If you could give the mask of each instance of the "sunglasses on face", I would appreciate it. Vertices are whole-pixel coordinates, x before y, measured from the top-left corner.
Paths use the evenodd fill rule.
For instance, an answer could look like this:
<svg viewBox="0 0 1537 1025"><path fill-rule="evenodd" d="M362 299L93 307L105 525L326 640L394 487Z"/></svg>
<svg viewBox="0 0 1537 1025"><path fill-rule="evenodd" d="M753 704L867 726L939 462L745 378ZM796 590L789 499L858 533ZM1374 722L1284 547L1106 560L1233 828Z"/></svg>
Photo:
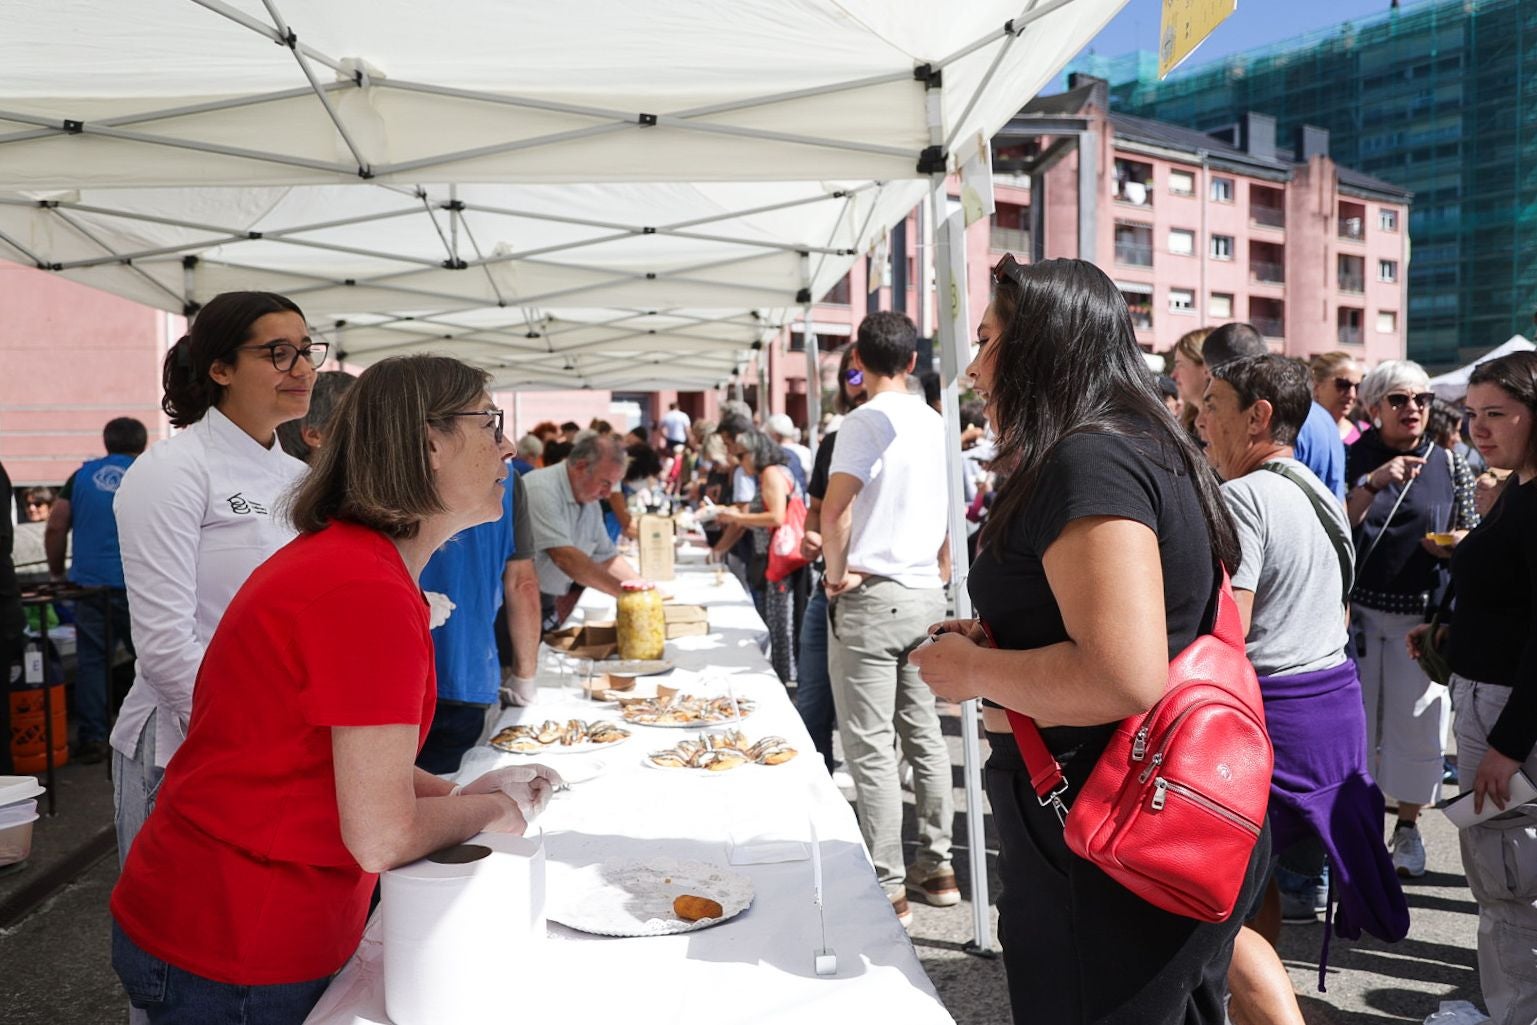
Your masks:
<svg viewBox="0 0 1537 1025"><path fill-rule="evenodd" d="M301 348L285 342L278 342L262 345L252 345L240 346L245 350L266 352L276 370L285 373L291 372L302 356L312 367L318 367L325 362L329 348L329 342L310 343Z"/></svg>
<svg viewBox="0 0 1537 1025"><path fill-rule="evenodd" d="M861 386L863 383L863 375L861 370L857 368L851 368L845 372L845 378L848 384L852 386Z"/></svg>
<svg viewBox="0 0 1537 1025"><path fill-rule="evenodd" d="M499 408L484 410L476 410L453 413L445 415L449 417L481 416L488 418L486 426L494 429L494 436L497 444L501 444L505 441L504 426L504 411Z"/></svg>
<svg viewBox="0 0 1537 1025"><path fill-rule="evenodd" d="M1411 400L1419 409L1429 409L1435 397L1434 392L1424 392L1411 395L1397 393L1386 395L1385 400L1390 407L1396 411L1404 409Z"/></svg>
<svg viewBox="0 0 1537 1025"><path fill-rule="evenodd" d="M1360 381L1353 381L1349 379L1337 377L1333 379L1333 384L1336 391L1343 394L1359 388Z"/></svg>

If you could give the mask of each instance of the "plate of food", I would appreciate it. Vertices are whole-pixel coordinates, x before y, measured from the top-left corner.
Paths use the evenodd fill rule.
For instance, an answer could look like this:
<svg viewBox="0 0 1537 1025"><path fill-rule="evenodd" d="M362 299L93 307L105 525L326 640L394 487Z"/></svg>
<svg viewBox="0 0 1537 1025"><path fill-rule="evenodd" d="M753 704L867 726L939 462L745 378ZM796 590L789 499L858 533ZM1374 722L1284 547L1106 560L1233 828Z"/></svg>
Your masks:
<svg viewBox="0 0 1537 1025"><path fill-rule="evenodd" d="M506 727L495 734L489 741L490 745L503 752L524 755L579 753L608 748L629 739L632 733L614 722L605 720L590 722L578 719L572 719L563 723L548 719L540 725L520 724Z"/></svg>
<svg viewBox="0 0 1537 1025"><path fill-rule="evenodd" d="M756 707L752 699L723 697L713 698L679 694L665 697L620 700L621 716L626 722L639 725L674 728L690 728L736 722L749 717Z"/></svg>
<svg viewBox="0 0 1537 1025"><path fill-rule="evenodd" d="M692 775L718 775L743 766L754 765L772 766L783 764L793 759L798 753L783 737L769 735L752 742L740 729L715 733L703 733L696 738L683 740L673 747L651 752L644 759L645 764L652 768Z"/></svg>
<svg viewBox="0 0 1537 1025"><path fill-rule="evenodd" d="M548 892L561 898L552 900L547 915L549 920L579 931L606 936L640 937L690 932L718 925L739 915L751 905L754 894L751 878L710 862L684 862L664 857L640 861L609 860L598 864L559 869L551 862L552 877Z"/></svg>

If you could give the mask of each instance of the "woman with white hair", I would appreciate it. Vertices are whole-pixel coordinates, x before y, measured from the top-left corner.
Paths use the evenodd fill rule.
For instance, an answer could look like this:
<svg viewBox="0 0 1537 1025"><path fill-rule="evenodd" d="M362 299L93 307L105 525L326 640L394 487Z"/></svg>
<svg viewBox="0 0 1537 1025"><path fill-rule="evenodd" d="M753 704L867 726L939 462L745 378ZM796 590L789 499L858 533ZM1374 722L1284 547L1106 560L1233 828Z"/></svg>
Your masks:
<svg viewBox="0 0 1537 1025"><path fill-rule="evenodd" d="M1357 578L1352 595L1352 637L1367 713L1367 745L1370 768L1384 793L1397 800L1398 821L1389 844L1399 876L1419 877L1425 872L1425 852L1417 821L1421 808L1438 800L1451 711L1447 686L1428 679L1408 654L1404 638L1424 620L1434 595L1443 589L1452 545L1437 545L1426 535L1451 533L1453 545L1477 523L1472 472L1460 455L1434 444L1427 431L1433 397L1425 370L1412 361L1390 360L1374 368L1360 383L1360 400L1371 424L1349 449L1347 461L1347 512L1355 533Z"/></svg>

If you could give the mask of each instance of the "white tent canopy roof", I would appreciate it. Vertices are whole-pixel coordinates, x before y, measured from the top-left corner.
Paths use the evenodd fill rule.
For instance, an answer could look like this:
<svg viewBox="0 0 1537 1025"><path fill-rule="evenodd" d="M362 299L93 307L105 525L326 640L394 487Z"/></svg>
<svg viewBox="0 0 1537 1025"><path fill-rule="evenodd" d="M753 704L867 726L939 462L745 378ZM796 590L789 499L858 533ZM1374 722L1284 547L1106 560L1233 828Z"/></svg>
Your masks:
<svg viewBox="0 0 1537 1025"><path fill-rule="evenodd" d="M963 5L914 0L644 0L626 4L605 0L461 0L435 9L404 0L11 0L0 9L0 189L95 185L179 185L450 181L509 182L895 179L929 174L977 136L990 136L1120 8L1125 0L969 0Z"/></svg>
<svg viewBox="0 0 1537 1025"><path fill-rule="evenodd" d="M1464 397L1467 391L1469 379L1474 369L1480 364L1496 358L1518 352L1537 350L1537 346L1523 336L1517 334L1497 347L1470 363L1455 370L1430 378L1430 387L1437 397L1447 401L1457 401Z"/></svg>

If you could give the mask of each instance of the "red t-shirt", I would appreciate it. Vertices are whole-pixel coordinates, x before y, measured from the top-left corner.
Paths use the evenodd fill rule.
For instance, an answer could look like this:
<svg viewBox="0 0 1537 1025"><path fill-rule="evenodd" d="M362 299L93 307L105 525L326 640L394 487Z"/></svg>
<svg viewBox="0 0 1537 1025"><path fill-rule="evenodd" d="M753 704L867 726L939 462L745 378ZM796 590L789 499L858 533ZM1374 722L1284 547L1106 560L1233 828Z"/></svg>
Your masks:
<svg viewBox="0 0 1537 1025"><path fill-rule="evenodd" d="M234 597L210 642L196 682L188 736L168 766L156 806L134 843L110 903L115 920L139 947L166 962L215 981L243 985L290 983L323 977L340 969L361 938L376 875L362 870L341 840L330 727L412 724L424 740L433 718L436 684L427 605L391 541L373 530L340 522L292 541L257 569Z"/></svg>

